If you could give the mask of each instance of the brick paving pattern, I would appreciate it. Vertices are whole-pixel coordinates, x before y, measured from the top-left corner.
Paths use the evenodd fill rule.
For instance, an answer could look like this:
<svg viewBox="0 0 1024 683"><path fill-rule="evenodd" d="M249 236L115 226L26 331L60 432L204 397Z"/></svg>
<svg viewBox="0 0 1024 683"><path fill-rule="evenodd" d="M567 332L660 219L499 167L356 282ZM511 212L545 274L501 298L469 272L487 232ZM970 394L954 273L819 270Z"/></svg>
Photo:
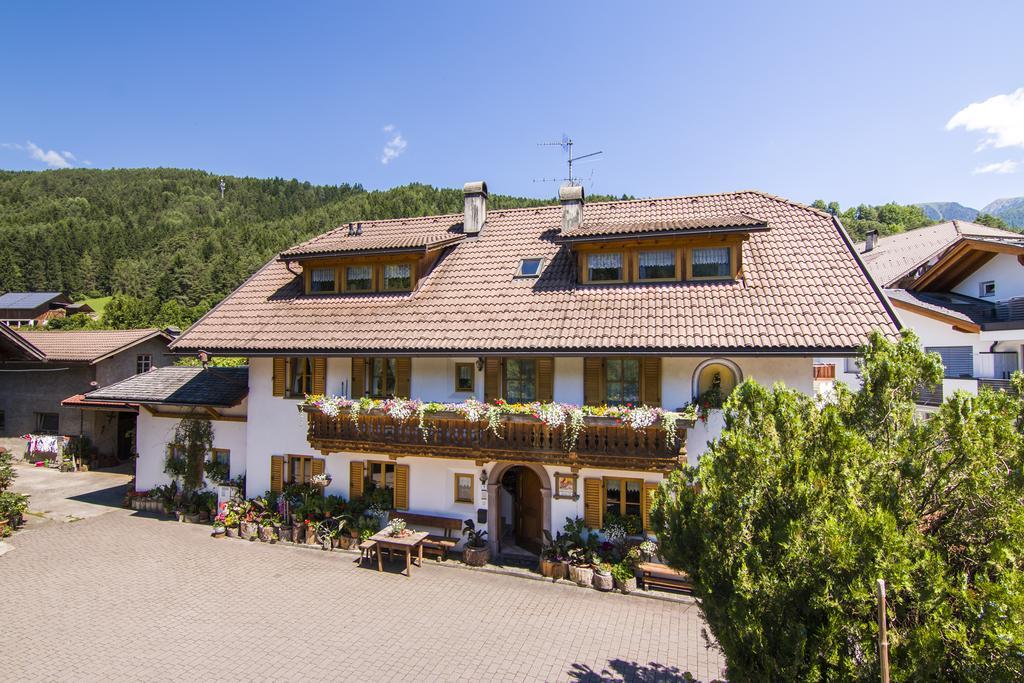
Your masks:
<svg viewBox="0 0 1024 683"><path fill-rule="evenodd" d="M693 604L678 604L438 566L429 561L411 577L356 566L354 554L210 538L209 527L183 524L122 510L75 522L44 525L8 539L15 549L0 558L0 596L7 639L0 665L1 680L301 680L676 680L686 671L703 681L725 677L720 654L704 646L701 617Z"/></svg>

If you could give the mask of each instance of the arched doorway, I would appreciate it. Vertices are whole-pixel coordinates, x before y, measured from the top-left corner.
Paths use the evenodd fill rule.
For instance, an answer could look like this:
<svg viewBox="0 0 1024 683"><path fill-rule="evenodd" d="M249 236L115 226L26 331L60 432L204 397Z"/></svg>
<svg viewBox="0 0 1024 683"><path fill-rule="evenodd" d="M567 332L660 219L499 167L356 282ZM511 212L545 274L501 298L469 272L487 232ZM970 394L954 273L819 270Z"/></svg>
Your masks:
<svg viewBox="0 0 1024 683"><path fill-rule="evenodd" d="M493 553L520 554L539 554L543 540L543 531L551 529L551 493L550 480L546 471L538 465L507 463L493 467L488 478L489 500L488 535Z"/></svg>

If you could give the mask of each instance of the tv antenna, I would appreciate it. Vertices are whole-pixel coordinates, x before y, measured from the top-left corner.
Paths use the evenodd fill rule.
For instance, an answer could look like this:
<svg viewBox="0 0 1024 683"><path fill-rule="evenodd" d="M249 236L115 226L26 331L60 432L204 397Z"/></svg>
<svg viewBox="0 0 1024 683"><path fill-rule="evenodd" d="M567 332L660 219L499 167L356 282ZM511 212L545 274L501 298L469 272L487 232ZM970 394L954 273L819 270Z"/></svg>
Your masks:
<svg viewBox="0 0 1024 683"><path fill-rule="evenodd" d="M534 179L534 182L566 182L572 185L579 185L581 180L573 175L573 163L580 160L597 156L603 153L603 151L599 151L578 156L573 156L573 149L574 141L564 133L560 142L552 142L538 143L538 146L559 146L567 155L567 176L564 178L544 178Z"/></svg>
<svg viewBox="0 0 1024 683"><path fill-rule="evenodd" d="M226 185L225 181L222 178L219 182L220 197L223 201Z"/></svg>

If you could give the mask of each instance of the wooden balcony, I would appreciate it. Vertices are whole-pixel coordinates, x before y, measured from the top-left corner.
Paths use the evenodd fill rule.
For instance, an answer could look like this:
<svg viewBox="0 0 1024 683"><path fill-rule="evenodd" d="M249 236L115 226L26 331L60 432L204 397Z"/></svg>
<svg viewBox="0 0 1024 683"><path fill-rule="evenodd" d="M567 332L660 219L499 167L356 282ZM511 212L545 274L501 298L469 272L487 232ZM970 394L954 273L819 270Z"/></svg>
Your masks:
<svg viewBox="0 0 1024 683"><path fill-rule="evenodd" d="M668 471L686 462L686 429L694 423L689 420L678 420L675 443L668 443L665 431L658 427L636 430L608 418L588 417L573 449L566 449L563 444L563 427L551 428L536 418L518 415L504 416L497 435L487 428L487 422L470 422L457 413L434 413L425 418L425 430L421 430L417 418L400 421L378 411L362 412L354 422L347 414L330 417L313 408L306 408L308 419L308 440L310 445L324 454L339 452L368 452L389 455L468 459L478 461L509 460L575 467L593 467L653 471Z"/></svg>

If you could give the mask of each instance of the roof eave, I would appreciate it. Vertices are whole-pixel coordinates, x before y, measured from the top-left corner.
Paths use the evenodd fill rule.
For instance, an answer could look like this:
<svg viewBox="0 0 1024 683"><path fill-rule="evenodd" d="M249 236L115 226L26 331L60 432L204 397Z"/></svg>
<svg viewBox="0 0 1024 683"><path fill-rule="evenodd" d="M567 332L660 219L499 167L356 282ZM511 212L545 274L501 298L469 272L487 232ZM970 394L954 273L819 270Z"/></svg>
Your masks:
<svg viewBox="0 0 1024 683"><path fill-rule="evenodd" d="M770 229L767 224L755 226L716 228L679 229L669 230L655 230L640 232L624 233L582 235L574 236L570 235L560 237L555 240L557 243L570 244L624 240L669 237L678 237L725 234L746 234L754 232L764 232Z"/></svg>

